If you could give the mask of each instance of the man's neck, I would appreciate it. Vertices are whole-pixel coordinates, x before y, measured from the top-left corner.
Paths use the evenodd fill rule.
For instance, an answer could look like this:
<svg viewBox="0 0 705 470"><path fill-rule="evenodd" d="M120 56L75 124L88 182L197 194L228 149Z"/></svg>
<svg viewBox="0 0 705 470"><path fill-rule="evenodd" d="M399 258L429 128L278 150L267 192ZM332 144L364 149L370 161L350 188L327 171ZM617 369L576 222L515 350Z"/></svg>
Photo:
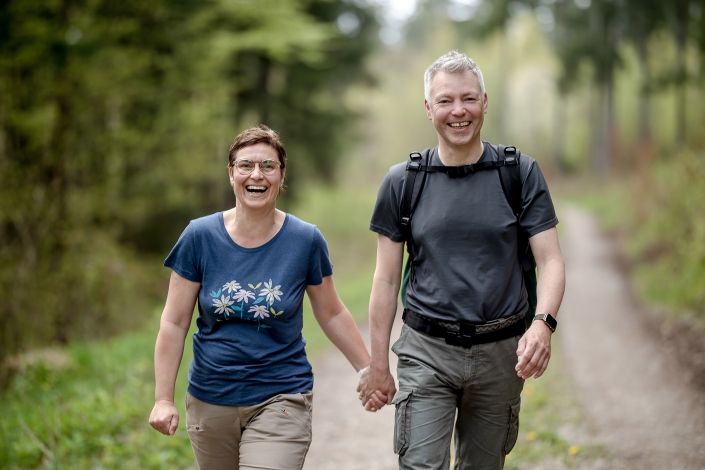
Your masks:
<svg viewBox="0 0 705 470"><path fill-rule="evenodd" d="M442 163L447 166L457 166L473 164L477 162L481 157L484 151L484 144L479 138L477 141L462 147L450 146L446 144L443 140L439 140L439 157Z"/></svg>

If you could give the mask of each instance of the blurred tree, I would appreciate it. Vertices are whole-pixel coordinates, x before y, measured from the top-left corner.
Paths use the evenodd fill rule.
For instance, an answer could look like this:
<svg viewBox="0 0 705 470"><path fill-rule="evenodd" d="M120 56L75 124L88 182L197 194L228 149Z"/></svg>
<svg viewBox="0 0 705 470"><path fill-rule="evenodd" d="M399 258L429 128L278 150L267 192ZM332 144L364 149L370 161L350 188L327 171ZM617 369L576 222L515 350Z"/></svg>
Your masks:
<svg viewBox="0 0 705 470"><path fill-rule="evenodd" d="M314 168L330 168L338 153L317 146L340 141L349 117L339 100L346 85L363 77L361 62L371 47L369 31L375 30L371 13L338 0L266 0L256 1L214 0L155 0L151 2L92 0L1 0L0 5L0 295L5 301L0 307L0 360L26 346L101 336L130 327L145 317L144 302L154 283L143 267L156 262L151 256L163 257L189 219L232 204L232 195L225 176L227 148L237 132L242 111L253 107L246 99L248 91L285 106L272 105L252 124L276 115L273 125L291 122L285 133L289 147L299 147L298 157ZM245 76L250 56L265 57L272 71L265 84L248 82ZM340 15L352 11L368 41L361 46L353 39L352 16L341 29ZM331 105L319 96L336 98Z"/></svg>
<svg viewBox="0 0 705 470"><path fill-rule="evenodd" d="M276 51L261 49L251 49L234 52L227 74L232 78L234 101L234 117L238 123L263 122L279 131L294 161L288 176L290 182L305 174L332 179L336 161L341 154L349 135L336 130L348 128L355 117L345 102L347 86L356 81L373 85L374 80L364 66L364 60L378 42L378 25L371 10L360 7L357 2L335 2L328 0L311 0L306 2L305 12L319 23L337 25L341 34L331 35L316 57L289 55L283 56Z"/></svg>

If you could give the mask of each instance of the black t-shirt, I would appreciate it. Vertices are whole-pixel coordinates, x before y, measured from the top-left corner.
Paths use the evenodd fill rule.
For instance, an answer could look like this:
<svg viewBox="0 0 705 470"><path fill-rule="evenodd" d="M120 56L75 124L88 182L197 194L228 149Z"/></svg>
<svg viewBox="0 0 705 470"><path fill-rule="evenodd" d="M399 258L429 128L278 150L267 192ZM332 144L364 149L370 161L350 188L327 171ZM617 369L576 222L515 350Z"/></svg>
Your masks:
<svg viewBox="0 0 705 470"><path fill-rule="evenodd" d="M517 255L517 222L529 237L557 225L558 221L545 180L535 160L523 154L520 159L520 174L523 182L522 193L522 210L517 221L503 191L498 170L494 169L482 171L459 178L451 178L445 173L428 173L423 190L413 215L411 226L411 242L414 255L412 279L407 288L407 307L411 310L438 320L484 322L526 312L528 307L527 296ZM406 164L403 162L391 167L380 187L370 226L371 230L398 242L405 241L399 219ZM483 154L478 162L496 160L498 156L496 148L485 142ZM443 165L438 156L438 151L435 147L431 152L430 165Z"/></svg>

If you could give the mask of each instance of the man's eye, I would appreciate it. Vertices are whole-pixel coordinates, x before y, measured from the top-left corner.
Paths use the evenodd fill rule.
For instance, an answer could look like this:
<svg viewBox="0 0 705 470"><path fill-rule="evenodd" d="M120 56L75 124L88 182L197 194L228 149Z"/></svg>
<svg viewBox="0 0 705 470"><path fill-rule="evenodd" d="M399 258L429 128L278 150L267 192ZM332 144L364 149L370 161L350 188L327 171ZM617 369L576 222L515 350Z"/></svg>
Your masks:
<svg viewBox="0 0 705 470"><path fill-rule="evenodd" d="M276 166L274 162L272 161L262 161L260 164L261 169L264 171L270 171L274 169L275 169Z"/></svg>
<svg viewBox="0 0 705 470"><path fill-rule="evenodd" d="M252 169L254 165L251 161L240 161L238 164L239 168L247 170Z"/></svg>

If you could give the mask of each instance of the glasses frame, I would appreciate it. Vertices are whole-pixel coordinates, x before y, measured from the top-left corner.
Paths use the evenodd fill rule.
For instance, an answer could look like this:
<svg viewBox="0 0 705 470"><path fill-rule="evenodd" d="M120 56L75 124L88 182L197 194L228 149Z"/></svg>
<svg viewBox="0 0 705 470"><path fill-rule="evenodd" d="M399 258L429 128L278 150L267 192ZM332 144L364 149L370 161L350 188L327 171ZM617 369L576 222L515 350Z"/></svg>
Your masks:
<svg viewBox="0 0 705 470"><path fill-rule="evenodd" d="M266 175L271 175L275 173L277 169L281 169L281 164L279 161L272 159L266 159L258 162L247 159L238 159L233 162L231 166L233 168L240 174L244 176L249 175L253 173L255 168L254 166L249 172L243 171L237 166L239 162L246 161L244 162L249 162L258 166L261 174ZM260 163L269 162L274 164L276 168L270 172L264 172Z"/></svg>

